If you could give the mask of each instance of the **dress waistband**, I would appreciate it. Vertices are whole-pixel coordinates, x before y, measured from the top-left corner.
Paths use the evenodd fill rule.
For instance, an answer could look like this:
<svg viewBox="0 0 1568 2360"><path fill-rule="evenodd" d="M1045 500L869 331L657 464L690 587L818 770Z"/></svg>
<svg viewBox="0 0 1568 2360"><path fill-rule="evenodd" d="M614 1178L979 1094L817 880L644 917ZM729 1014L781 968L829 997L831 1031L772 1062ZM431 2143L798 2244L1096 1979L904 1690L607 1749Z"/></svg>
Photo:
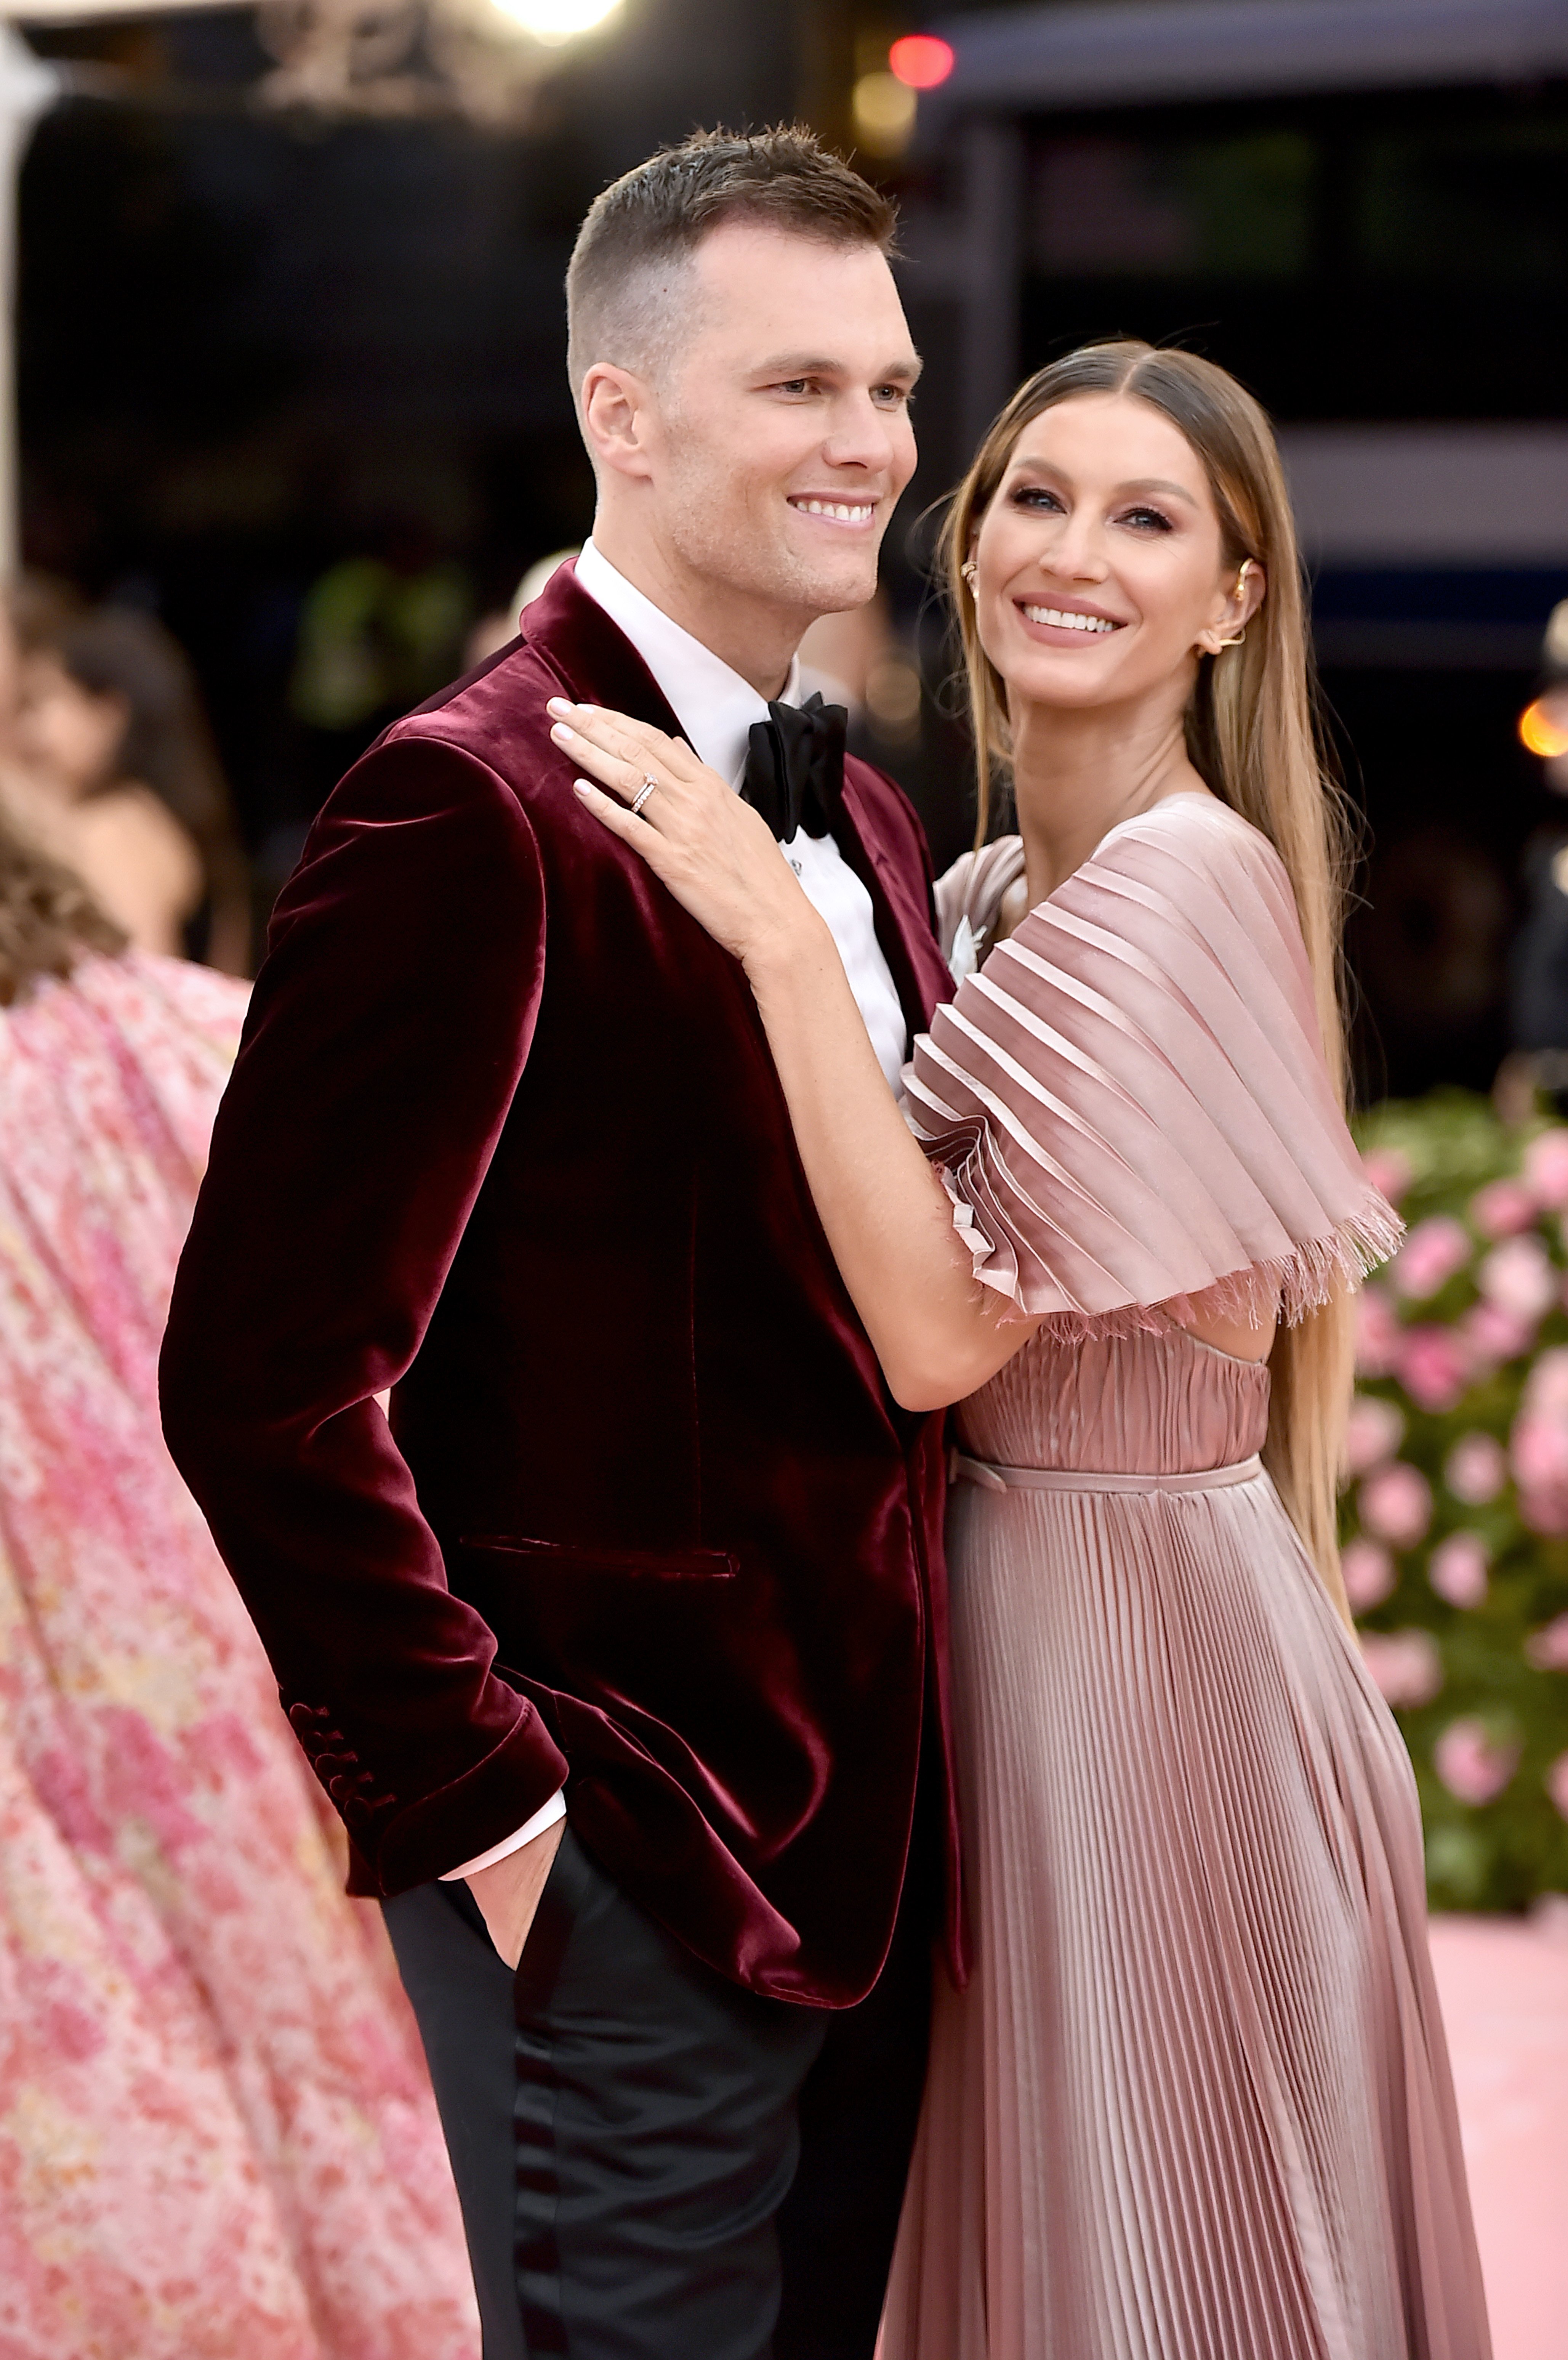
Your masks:
<svg viewBox="0 0 1568 2360"><path fill-rule="evenodd" d="M1104 1472L1065 1469L1046 1469L995 1465L954 1450L950 1455L950 1477L953 1481L967 1480L986 1491L1000 1491L1015 1489L1068 1492L1116 1493L1197 1492L1239 1485L1257 1480L1263 1472L1260 1456L1256 1454L1241 1461L1214 1469L1175 1473Z"/></svg>

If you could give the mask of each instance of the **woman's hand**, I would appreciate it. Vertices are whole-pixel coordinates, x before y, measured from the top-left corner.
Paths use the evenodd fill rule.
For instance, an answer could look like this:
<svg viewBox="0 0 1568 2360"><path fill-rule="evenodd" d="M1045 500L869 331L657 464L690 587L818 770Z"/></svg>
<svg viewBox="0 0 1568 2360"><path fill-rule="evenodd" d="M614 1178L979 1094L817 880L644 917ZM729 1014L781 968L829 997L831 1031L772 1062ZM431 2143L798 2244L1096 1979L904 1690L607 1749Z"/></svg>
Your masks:
<svg viewBox="0 0 1568 2360"><path fill-rule="evenodd" d="M760 967L790 956L804 935L822 927L767 824L717 773L701 762L683 742L625 715L558 698L550 701L553 740L593 777L575 781L575 790L587 809L641 858L687 911L755 977Z"/></svg>
<svg viewBox="0 0 1568 2360"><path fill-rule="evenodd" d="M909 1409L929 1410L970 1393L1014 1354L1038 1322L1001 1322L996 1297L974 1281L971 1255L955 1236L951 1205L890 1094L849 987L834 939L806 897L765 821L682 744L621 715L552 699L553 739L612 792L578 780L582 802L640 856L701 923L745 965L793 1123L802 1163L832 1251L897 1399Z"/></svg>

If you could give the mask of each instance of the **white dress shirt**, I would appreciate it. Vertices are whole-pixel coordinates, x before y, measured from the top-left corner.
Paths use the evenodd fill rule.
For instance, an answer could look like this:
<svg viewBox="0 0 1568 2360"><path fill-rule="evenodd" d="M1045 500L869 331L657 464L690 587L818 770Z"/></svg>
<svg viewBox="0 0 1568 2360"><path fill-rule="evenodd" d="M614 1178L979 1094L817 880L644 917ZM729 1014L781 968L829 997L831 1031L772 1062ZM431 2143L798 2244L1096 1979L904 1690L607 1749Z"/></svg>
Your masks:
<svg viewBox="0 0 1568 2360"><path fill-rule="evenodd" d="M768 702L743 678L672 619L618 572L588 540L576 562L576 581L605 611L637 651L680 723L683 736L699 759L738 789L744 774L750 728L768 718ZM872 899L830 835L816 839L800 832L780 848L834 937L851 989L890 1088L897 1094L906 1050L907 1026L898 992L877 935ZM511 1836L442 1876L450 1882L490 1866L515 1852L565 1817L564 1793L559 1792ZM798 658L779 701L793 705L801 701Z"/></svg>
<svg viewBox="0 0 1568 2360"><path fill-rule="evenodd" d="M738 789L744 776L751 727L768 718L767 701L743 678L667 615L614 568L589 540L576 562L576 578L634 645L681 724L682 733L697 757ZM851 989L889 1087L898 1093L908 1029L898 992L877 936L872 899L830 835L816 838L799 832L781 849L834 938ZM794 661L779 702L801 703L799 660Z"/></svg>

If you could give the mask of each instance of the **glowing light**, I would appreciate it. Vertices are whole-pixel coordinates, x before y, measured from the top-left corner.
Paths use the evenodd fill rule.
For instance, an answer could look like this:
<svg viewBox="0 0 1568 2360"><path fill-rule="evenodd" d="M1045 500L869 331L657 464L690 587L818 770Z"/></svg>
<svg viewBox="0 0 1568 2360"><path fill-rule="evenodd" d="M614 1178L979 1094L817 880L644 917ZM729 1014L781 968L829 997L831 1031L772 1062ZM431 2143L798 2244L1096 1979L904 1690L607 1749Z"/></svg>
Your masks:
<svg viewBox="0 0 1568 2360"><path fill-rule="evenodd" d="M953 70L956 56L949 42L931 35L909 35L895 41L888 51L888 62L892 74L901 83L917 91L935 88L946 80Z"/></svg>
<svg viewBox="0 0 1568 2360"><path fill-rule="evenodd" d="M852 106L857 140L869 153L892 158L902 152L913 130L917 108L915 91L889 72L877 71L862 75L854 85Z"/></svg>
<svg viewBox="0 0 1568 2360"><path fill-rule="evenodd" d="M544 46L560 46L593 29L605 21L620 5L620 0L495 0L498 9Z"/></svg>
<svg viewBox="0 0 1568 2360"><path fill-rule="evenodd" d="M1568 699L1558 694L1536 699L1521 714L1518 726L1520 741L1530 753L1550 760L1568 753Z"/></svg>

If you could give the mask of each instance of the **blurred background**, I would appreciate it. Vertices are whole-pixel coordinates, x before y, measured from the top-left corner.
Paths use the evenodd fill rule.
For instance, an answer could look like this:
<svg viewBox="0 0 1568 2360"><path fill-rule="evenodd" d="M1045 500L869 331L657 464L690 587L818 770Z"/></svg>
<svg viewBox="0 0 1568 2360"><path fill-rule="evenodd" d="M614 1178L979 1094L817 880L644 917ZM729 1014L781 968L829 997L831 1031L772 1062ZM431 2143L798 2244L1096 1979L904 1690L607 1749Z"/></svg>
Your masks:
<svg viewBox="0 0 1568 2360"><path fill-rule="evenodd" d="M263 916L320 797L387 719L460 671L469 630L502 606L529 563L583 536L593 491L564 388L561 277L577 219L604 181L692 125L805 116L899 193L907 217L904 289L928 367L920 399L922 470L893 530L887 566L891 640L837 651L883 759L916 794L941 861L967 839L964 750L942 718L947 653L925 589L921 522L1018 376L1085 336L1121 331L1184 341L1236 370L1280 422L1313 571L1319 662L1372 847L1352 950L1363 996L1357 1063L1364 1098L1490 1082L1511 1041L1508 954L1526 906L1525 851L1556 807L1517 725L1538 688L1544 626L1568 588L1568 427L1563 424L1562 320L1568 314L1568 12L1559 0L1131 0L915 13L876 0L298 0L169 12L35 0L13 8L6 84L51 70L20 165L16 203L20 535L27 566L161 620L192 661Z"/></svg>
<svg viewBox="0 0 1568 2360"><path fill-rule="evenodd" d="M267 911L331 783L387 722L512 634L519 579L587 532L593 489L564 384L563 269L579 217L603 184L691 126L806 118L901 200L904 295L928 366L918 401L921 469L889 536L878 610L820 633L811 658L853 702L858 743L915 797L942 866L970 840L969 763L927 569L931 512L1019 376L1089 336L1177 339L1236 371L1279 422L1310 565L1317 655L1339 759L1367 835L1350 941L1363 1135L1413 1224L1411 1245L1369 1299L1345 1528L1369 1658L1410 1740L1427 1817L1432 1888L1440 1950L1504 2360L1547 2360L1567 2349L1568 2014L1568 0L1026 0L1008 7L872 0L277 0L214 7L0 0L0 255L14 270L14 346L0 349L0 571L12 575L20 663L14 749L71 863L100 882L131 856L149 882L146 935L241 974L252 970Z"/></svg>

